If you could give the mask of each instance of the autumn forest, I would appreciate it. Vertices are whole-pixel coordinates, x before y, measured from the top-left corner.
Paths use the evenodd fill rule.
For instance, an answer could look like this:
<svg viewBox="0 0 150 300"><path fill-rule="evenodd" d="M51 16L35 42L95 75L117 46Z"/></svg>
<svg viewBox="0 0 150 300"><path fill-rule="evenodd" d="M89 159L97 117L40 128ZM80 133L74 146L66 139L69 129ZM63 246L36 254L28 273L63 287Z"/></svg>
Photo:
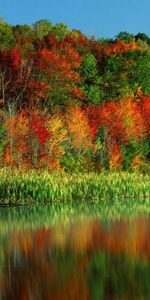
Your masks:
<svg viewBox="0 0 150 300"><path fill-rule="evenodd" d="M135 36L126 32L121 32L113 39L96 39L92 37L88 38L78 30L69 30L67 26L61 23L54 25L49 20L41 20L31 25L20 25L12 26L0 20L0 168L13 167L22 170L34 169L39 170L61 170L74 172L110 170L149 170L150 150L150 39L145 33L140 33Z"/></svg>
<svg viewBox="0 0 150 300"><path fill-rule="evenodd" d="M144 33L133 34L123 31L113 38L98 38L85 36L80 30L72 29L62 23L53 24L47 19L40 20L31 25L11 25L0 19L0 300L32 300L44 299L63 300L134 300L150 299L150 244L149 240L150 228L150 38Z"/></svg>

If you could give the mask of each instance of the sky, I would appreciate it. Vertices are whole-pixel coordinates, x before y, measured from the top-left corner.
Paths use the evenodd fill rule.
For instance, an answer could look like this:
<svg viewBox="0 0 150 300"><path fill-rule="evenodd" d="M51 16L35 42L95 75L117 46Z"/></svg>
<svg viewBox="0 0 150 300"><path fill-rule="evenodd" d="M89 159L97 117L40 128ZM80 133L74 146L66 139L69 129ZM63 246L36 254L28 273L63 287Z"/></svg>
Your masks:
<svg viewBox="0 0 150 300"><path fill-rule="evenodd" d="M119 32L124 31L135 34L139 32L143 32L150 36L150 0L0 0L0 16L4 18L4 20L10 24L32 24L38 20L45 19L49 19L53 24L60 23L66 23L70 29L77 29L81 31L89 37L94 35L97 38L114 38Z"/></svg>

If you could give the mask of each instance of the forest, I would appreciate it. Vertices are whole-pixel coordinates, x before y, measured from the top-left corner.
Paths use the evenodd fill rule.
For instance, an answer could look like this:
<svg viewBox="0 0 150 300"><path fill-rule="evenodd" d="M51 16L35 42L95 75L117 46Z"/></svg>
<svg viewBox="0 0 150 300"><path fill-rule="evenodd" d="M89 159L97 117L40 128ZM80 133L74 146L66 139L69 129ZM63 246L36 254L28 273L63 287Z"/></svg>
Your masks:
<svg viewBox="0 0 150 300"><path fill-rule="evenodd" d="M4 20L0 20L0 165L2 169L6 167L17 169L21 171L34 170L46 170L50 171L57 170L71 172L100 172L105 170L116 171L120 170L150 172L150 39L145 33L139 33L135 35L125 32L121 32L113 39L97 39L93 37L88 37L78 30L70 30L65 24L59 23L54 25L48 20L44 19L36 22L32 25L9 25Z"/></svg>
<svg viewBox="0 0 150 300"><path fill-rule="evenodd" d="M150 37L142 32L134 34L123 31L113 38L88 37L79 30L73 29L62 23L53 24L48 19L41 19L33 24L11 25L0 18L0 300L49 300L107 300L135 300L150 299L150 144ZM124 15L127 28L126 11L132 10L129 1L124 1ZM28 8L27 15L35 16L33 0ZM19 2L15 1L18 7L15 12L15 3L12 11L16 13L16 18L22 18L19 12ZM141 25L141 19L137 13L134 26ZM49 1L45 1L41 8L48 6ZM91 9L92 23L95 16ZM106 1L111 13L111 4ZM109 22L116 15L112 13ZM71 19L76 14L70 12ZM50 9L54 9L54 2ZM103 28L99 28L100 35ZM21 9L25 15L22 4ZM118 10L116 16L120 15ZM56 5L60 7L56 0Z"/></svg>

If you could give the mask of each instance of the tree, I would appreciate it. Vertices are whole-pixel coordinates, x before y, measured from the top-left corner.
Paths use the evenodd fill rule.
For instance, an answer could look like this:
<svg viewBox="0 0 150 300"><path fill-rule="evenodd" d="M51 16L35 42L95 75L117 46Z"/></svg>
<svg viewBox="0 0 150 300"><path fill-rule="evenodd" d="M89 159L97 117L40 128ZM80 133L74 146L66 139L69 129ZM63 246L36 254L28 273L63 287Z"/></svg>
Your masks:
<svg viewBox="0 0 150 300"><path fill-rule="evenodd" d="M7 50L14 46L15 44L15 38L13 34L12 27L11 25L10 27L10 25L6 23L1 20L0 21L0 51L5 50L3 49Z"/></svg>
<svg viewBox="0 0 150 300"><path fill-rule="evenodd" d="M146 42L150 47L150 40L149 36L144 33L137 33L139 34L135 35L135 39L136 41L141 40L144 42Z"/></svg>
<svg viewBox="0 0 150 300"><path fill-rule="evenodd" d="M101 75L101 81L100 85L102 92L102 98L108 101L111 99L118 99L124 97L128 97L132 94L134 96L138 96L139 88L144 94L148 95L150 92L149 85L150 87L150 54L149 50L144 50L136 48L135 49L129 48L129 45L127 45L127 49L122 49L109 47L107 50L107 53L105 61L105 65L103 71Z"/></svg>
<svg viewBox="0 0 150 300"><path fill-rule="evenodd" d="M41 19L43 20L40 20L34 23L33 25L33 29L37 38L41 39L45 36L49 34L47 33L50 33L52 29L52 24L49 20L45 19Z"/></svg>
<svg viewBox="0 0 150 300"><path fill-rule="evenodd" d="M80 156L82 154L84 154L89 151L92 147L92 139L91 137L90 130L87 118L85 113L84 112L80 107L76 106L75 107L71 107L67 110L66 117L66 122L68 130L70 141L70 145L73 150Z"/></svg>
<svg viewBox="0 0 150 300"><path fill-rule="evenodd" d="M22 59L19 50L16 48L11 48L11 50L7 51L0 52L0 99L3 99L3 103L1 105L6 114L12 115L17 110L21 107L23 107L30 104L30 106L32 105L38 100L44 97L44 92L47 88L45 83L37 79L35 67L33 69L33 60L32 55L29 54L26 58ZM34 99L34 103L33 102Z"/></svg>
<svg viewBox="0 0 150 300"><path fill-rule="evenodd" d="M98 75L97 66L97 62L93 54L86 54L84 57L84 58L81 65L80 72L82 78L82 83L80 84L82 88L85 93L88 102L94 104L99 104L101 100L101 93L99 85L100 81L100 79Z"/></svg>
<svg viewBox="0 0 150 300"><path fill-rule="evenodd" d="M125 31L123 33L123 31L117 34L119 35L116 36L116 40L122 40L126 43L129 43L134 41L134 35L129 33Z"/></svg>
<svg viewBox="0 0 150 300"><path fill-rule="evenodd" d="M35 56L35 67L37 71L38 77L39 80L43 80L48 86L47 94L43 106L49 110L53 110L54 106L60 106L63 108L65 108L70 96L73 94L74 88L80 81L80 76L77 70L79 69L82 59L81 55L80 57L77 52L70 48L67 48L63 54L60 53L53 50L51 51L45 49L38 51Z"/></svg>
<svg viewBox="0 0 150 300"><path fill-rule="evenodd" d="M13 166L14 165L20 169L24 169L31 168L32 166L31 151L32 153L31 142L29 136L30 129L29 122L28 114L27 110L21 110L21 111L17 113L13 116L10 118L9 116L5 115L4 119L5 125L7 129L4 138L6 145L4 153L4 160L5 164Z"/></svg>
<svg viewBox="0 0 150 300"><path fill-rule="evenodd" d="M17 46L22 54L26 54L26 51L29 50L33 50L33 43L35 39L35 33L32 28L32 27L26 24L22 25L17 25L12 27L13 34L16 40L16 42Z"/></svg>
<svg viewBox="0 0 150 300"><path fill-rule="evenodd" d="M67 47L72 48L77 51L80 55L85 55L83 54L89 53L89 43L88 38L79 31L75 30L72 30L68 32L63 39L64 40L60 40L59 44L59 48L62 49L63 47L63 49Z"/></svg>
<svg viewBox="0 0 150 300"><path fill-rule="evenodd" d="M62 159L65 154L65 146L68 141L68 135L67 130L63 121L63 117L58 114L54 114L53 116L48 118L47 123L47 127L51 134L49 136L47 146L48 147L49 159L48 165L50 170L55 169L60 169L61 167L61 163Z"/></svg>
<svg viewBox="0 0 150 300"><path fill-rule="evenodd" d="M51 31L53 35L55 35L58 39L60 41L64 39L69 32L68 26L66 24L62 23L57 23L56 25L52 27L52 31Z"/></svg>

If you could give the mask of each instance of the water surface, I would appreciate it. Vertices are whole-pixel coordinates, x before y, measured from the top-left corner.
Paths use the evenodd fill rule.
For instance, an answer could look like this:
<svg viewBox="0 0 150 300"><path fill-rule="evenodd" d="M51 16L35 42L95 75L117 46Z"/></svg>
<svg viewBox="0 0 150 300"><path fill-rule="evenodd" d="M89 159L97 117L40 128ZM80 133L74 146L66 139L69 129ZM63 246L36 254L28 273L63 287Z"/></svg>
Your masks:
<svg viewBox="0 0 150 300"><path fill-rule="evenodd" d="M102 299L111 300L124 300L128 299L137 300L150 299L150 219L149 215L139 213L133 217L113 214L111 209L112 218L93 213L94 209L77 212L73 211L69 208L64 210L56 210L56 216L50 207L40 208L18 208L13 209L5 208L0 208L0 299L3 300L60 300L66 299L69 300L98 300Z"/></svg>

